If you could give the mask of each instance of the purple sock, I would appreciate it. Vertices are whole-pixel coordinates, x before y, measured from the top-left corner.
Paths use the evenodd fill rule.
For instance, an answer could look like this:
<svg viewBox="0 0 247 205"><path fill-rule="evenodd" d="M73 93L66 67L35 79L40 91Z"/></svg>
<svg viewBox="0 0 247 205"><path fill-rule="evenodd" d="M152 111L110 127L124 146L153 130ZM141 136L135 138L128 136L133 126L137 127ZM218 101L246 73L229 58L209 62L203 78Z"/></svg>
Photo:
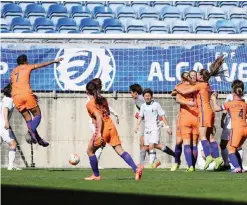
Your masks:
<svg viewBox="0 0 247 205"><path fill-rule="evenodd" d="M190 167L192 166L192 157L191 146L189 145L184 145L184 154L189 168Z"/></svg>
<svg viewBox="0 0 247 205"><path fill-rule="evenodd" d="M236 168L240 168L240 166L238 162L238 160L235 154L234 153L230 153L232 154L229 154L229 158L232 165Z"/></svg>
<svg viewBox="0 0 247 205"><path fill-rule="evenodd" d="M30 130L32 135L35 136L35 137L39 142L41 139L36 129L37 129L38 125L39 125L41 120L41 116L39 115L35 116L32 120L26 122L27 124L28 129Z"/></svg>
<svg viewBox="0 0 247 205"><path fill-rule="evenodd" d="M193 165L194 167L197 161L198 153L198 147L197 146L193 146L192 150L193 148L192 152L193 164Z"/></svg>
<svg viewBox="0 0 247 205"><path fill-rule="evenodd" d="M242 160L240 155L238 151L236 151L235 155L236 155L238 162L241 168L242 169L243 169L242 164Z"/></svg>
<svg viewBox="0 0 247 205"><path fill-rule="evenodd" d="M206 157L210 155L210 146L208 140L202 140L201 142L203 149L205 157Z"/></svg>
<svg viewBox="0 0 247 205"><path fill-rule="evenodd" d="M91 167L93 172L95 176L99 176L100 175L99 172L98 165L98 161L95 155L89 157Z"/></svg>
<svg viewBox="0 0 247 205"><path fill-rule="evenodd" d="M120 155L128 165L132 168L135 173L137 169L137 167L132 158L127 152L124 152Z"/></svg>
<svg viewBox="0 0 247 205"><path fill-rule="evenodd" d="M214 142L211 142L210 145L211 151L213 158L218 158L219 157L219 153L218 144L215 140Z"/></svg>
<svg viewBox="0 0 247 205"><path fill-rule="evenodd" d="M181 157L182 151L182 145L178 144L180 145L176 144L175 149L175 163L180 163L181 162L181 158L180 160Z"/></svg>

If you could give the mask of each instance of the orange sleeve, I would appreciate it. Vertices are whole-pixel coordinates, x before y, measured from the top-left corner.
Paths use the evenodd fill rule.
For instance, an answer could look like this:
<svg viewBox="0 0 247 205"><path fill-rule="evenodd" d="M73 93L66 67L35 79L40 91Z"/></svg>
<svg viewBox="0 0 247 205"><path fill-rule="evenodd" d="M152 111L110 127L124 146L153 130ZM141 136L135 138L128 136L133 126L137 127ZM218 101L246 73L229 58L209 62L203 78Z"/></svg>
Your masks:
<svg viewBox="0 0 247 205"><path fill-rule="evenodd" d="M35 64L31 64L27 65L27 67L30 71L35 69Z"/></svg>
<svg viewBox="0 0 247 205"><path fill-rule="evenodd" d="M228 110L229 108L229 102L225 102L227 103L224 103L221 107L222 110Z"/></svg>
<svg viewBox="0 0 247 205"><path fill-rule="evenodd" d="M202 89L202 84L201 83L197 83L194 85L193 86L194 89L199 91L200 90Z"/></svg>
<svg viewBox="0 0 247 205"><path fill-rule="evenodd" d="M89 103L88 102L86 106L88 111L90 115L94 115L92 114L97 111L96 105L94 103L90 102Z"/></svg>

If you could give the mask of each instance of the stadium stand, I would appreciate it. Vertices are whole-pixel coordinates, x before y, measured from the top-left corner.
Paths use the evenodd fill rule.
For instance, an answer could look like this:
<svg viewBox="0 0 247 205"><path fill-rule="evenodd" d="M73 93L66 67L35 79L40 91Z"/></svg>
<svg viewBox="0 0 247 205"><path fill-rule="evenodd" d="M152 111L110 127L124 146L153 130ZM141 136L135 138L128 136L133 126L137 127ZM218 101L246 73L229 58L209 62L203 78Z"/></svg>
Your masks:
<svg viewBox="0 0 247 205"><path fill-rule="evenodd" d="M51 29L51 23L56 26L56 32L67 32L71 33L86 32L86 33L95 32L103 33L144 32L144 29L139 30L141 23L146 28L145 32L156 33L165 33L188 32L188 30L177 30L176 26L173 31L172 27L174 22L180 19L181 25L189 25L189 33L220 33L224 32L237 33L241 33L246 32L245 28L247 17L247 1L170 1L83 1L1 1L1 32L22 32L22 30L16 29L12 30L12 20L17 17L22 17L20 21L26 22L30 22L31 26L30 30L37 32L55 31L55 28ZM68 23L74 22L72 31L70 24L70 29L58 29L57 24L60 18L66 18ZM36 19L41 18L50 19L49 23L37 29ZM222 29L222 24L216 23L220 20L226 20L221 22L229 22L223 25L234 25L231 31ZM139 22L134 30L135 25L132 25L130 30L126 29L127 22ZM89 26L86 27L80 23L83 19L87 19L84 23L92 22L95 27ZM106 19L112 19L112 21L106 21L109 26L104 23ZM240 28L240 23L242 27Z"/></svg>
<svg viewBox="0 0 247 205"><path fill-rule="evenodd" d="M21 17L16 17L12 19L10 26L10 30L11 30L16 33L28 30L31 30L32 28L32 26L29 20L25 18Z"/></svg>

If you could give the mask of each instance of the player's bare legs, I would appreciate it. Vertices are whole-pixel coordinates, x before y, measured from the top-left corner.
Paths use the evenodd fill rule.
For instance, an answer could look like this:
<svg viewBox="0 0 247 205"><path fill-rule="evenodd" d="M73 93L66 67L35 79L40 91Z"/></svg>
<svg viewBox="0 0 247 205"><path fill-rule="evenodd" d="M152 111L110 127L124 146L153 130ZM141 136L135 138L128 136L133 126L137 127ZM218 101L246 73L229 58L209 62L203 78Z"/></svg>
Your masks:
<svg viewBox="0 0 247 205"><path fill-rule="evenodd" d="M122 157L122 158L132 169L135 174L135 178L136 180L140 180L142 176L143 170L143 165L139 165L137 166L130 155L129 154L128 152L124 151L121 145L116 145L118 146L114 146L113 148L118 155Z"/></svg>
<svg viewBox="0 0 247 205"><path fill-rule="evenodd" d="M12 140L8 143L9 147L9 162L7 170L21 170L21 169L14 166L14 162L16 154L16 149L17 145L16 140Z"/></svg>
<svg viewBox="0 0 247 205"><path fill-rule="evenodd" d="M175 151L175 164L172 166L171 171L176 171L179 167L181 163L181 161L182 147L183 141L181 136L176 136L176 140Z"/></svg>
<svg viewBox="0 0 247 205"><path fill-rule="evenodd" d="M140 164L144 166L145 162L146 153L148 150L144 145L144 136L142 136L141 135L139 144L140 146Z"/></svg>

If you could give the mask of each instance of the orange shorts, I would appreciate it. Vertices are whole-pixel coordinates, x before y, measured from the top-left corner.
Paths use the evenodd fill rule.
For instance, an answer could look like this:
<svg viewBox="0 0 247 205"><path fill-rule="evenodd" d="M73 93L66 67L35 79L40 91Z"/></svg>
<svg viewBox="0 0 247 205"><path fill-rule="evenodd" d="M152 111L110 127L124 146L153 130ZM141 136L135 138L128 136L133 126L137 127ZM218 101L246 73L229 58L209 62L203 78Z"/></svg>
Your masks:
<svg viewBox="0 0 247 205"><path fill-rule="evenodd" d="M198 122L198 117L193 115L189 115L187 116L181 116L180 119L180 124L181 134L183 139L192 139L192 135L193 136L199 135Z"/></svg>
<svg viewBox="0 0 247 205"><path fill-rule="evenodd" d="M236 128L234 128L232 129L230 134L229 141L229 146L236 147L236 148L241 147L247 138L247 126L244 127Z"/></svg>
<svg viewBox="0 0 247 205"><path fill-rule="evenodd" d="M29 110L30 109L34 108L38 106L36 98L33 93L28 93L24 94L16 95L13 97L13 101L16 107L19 112L23 111L25 109Z"/></svg>
<svg viewBox="0 0 247 205"><path fill-rule="evenodd" d="M210 128L214 126L215 115L213 111L211 110L202 110L204 111L200 112L198 119L198 127L208 127Z"/></svg>
<svg viewBox="0 0 247 205"><path fill-rule="evenodd" d="M107 143L113 146L121 145L121 141L118 134L117 130L115 126L110 127L112 128L108 128L104 127L103 130L102 134L103 142L101 142L100 137L99 139L95 131L95 133L91 139L90 141L90 145L92 145L94 147L105 146L106 144Z"/></svg>

